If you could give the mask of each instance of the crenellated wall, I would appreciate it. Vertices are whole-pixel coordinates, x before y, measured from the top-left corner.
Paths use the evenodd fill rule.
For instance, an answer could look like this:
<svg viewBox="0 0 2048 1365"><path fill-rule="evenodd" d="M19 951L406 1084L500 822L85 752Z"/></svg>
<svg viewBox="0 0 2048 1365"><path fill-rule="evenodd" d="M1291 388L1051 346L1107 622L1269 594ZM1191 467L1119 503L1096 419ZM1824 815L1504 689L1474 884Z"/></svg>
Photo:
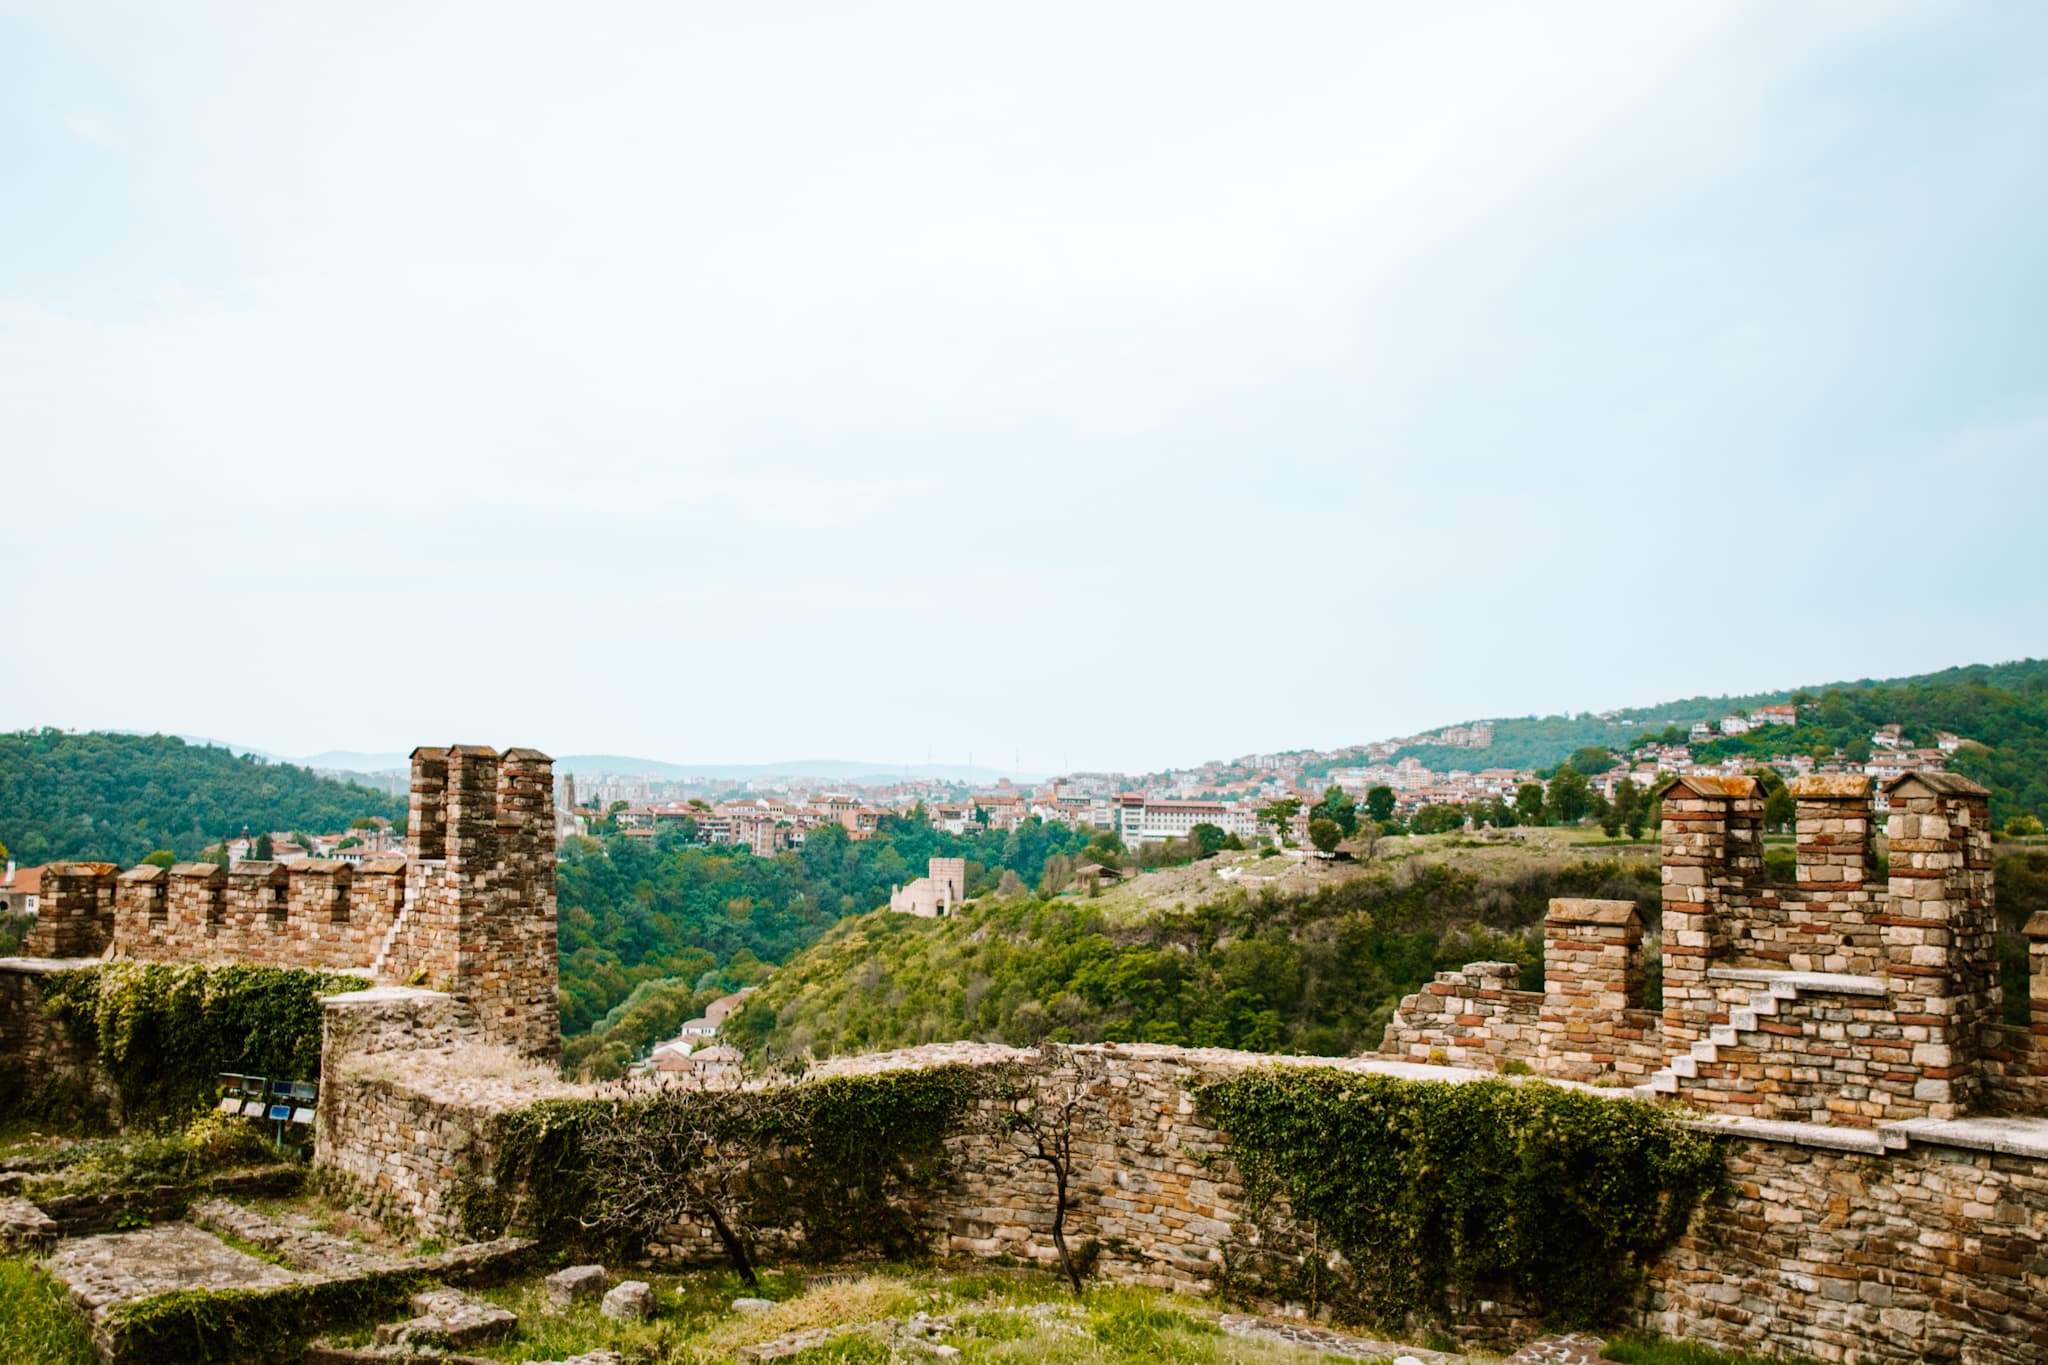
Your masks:
<svg viewBox="0 0 2048 1365"><path fill-rule="evenodd" d="M242 861L230 869L200 862L120 870L105 863L58 863L45 869L42 911L24 948L37 957L217 963L372 971L379 981L421 984L448 991L473 1007L484 1035L542 1059L559 1058L552 760L535 750L458 746L415 751L409 857L346 861Z"/></svg>
<svg viewBox="0 0 2048 1365"><path fill-rule="evenodd" d="M1486 963L1448 974L1400 1004L1381 1051L1493 1069L1518 1061L1541 1074L1635 1088L1719 1115L1863 1127L1919 1118L1953 1119L1990 1103L2017 1114L2048 1114L2048 1027L2010 1028L2001 1022L1987 793L1956 774L1915 774L1888 784L1889 881L1877 885L1871 786L1864 777L1808 777L1791 784L1797 812L1796 886L1770 887L1761 876L1761 791L1752 779L1679 777L1663 795L1663 1006L1657 1015L1641 1009L1642 931L1627 903L1554 900L1546 928L1546 992L1485 998ZM2030 927L2037 1016L2048 1022L2048 915Z"/></svg>

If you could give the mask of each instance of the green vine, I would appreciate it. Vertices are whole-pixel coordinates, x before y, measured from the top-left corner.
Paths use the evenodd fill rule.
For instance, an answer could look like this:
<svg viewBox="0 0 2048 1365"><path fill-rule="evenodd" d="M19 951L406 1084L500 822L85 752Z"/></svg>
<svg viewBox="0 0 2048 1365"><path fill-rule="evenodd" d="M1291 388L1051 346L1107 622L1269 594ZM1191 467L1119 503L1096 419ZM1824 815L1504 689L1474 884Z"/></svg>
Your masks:
<svg viewBox="0 0 2048 1365"><path fill-rule="evenodd" d="M698 1177L728 1193L718 1210L746 1228L798 1230L806 1253L829 1257L865 1251L898 1256L921 1248L924 1240L903 1194L933 1186L945 1172L945 1143L981 1093L981 1082L969 1067L950 1066L813 1080L758 1090L708 1091L659 1090L604 1099L546 1101L498 1119L488 1137L496 1152L488 1179L467 1181L456 1198L473 1235L495 1235L513 1226L555 1243L643 1245L662 1229L618 1197L634 1185L633 1173L597 1168L596 1161L636 1150L663 1153L671 1177Z"/></svg>
<svg viewBox="0 0 2048 1365"><path fill-rule="evenodd" d="M1245 1190L1248 1228L1267 1225L1256 1246L1232 1245L1232 1287L1238 1294L1304 1297L1351 1321L1379 1325L1415 1318L1447 1322L1458 1303L1480 1297L1528 1300L1556 1327L1611 1321L1629 1304L1648 1265L1685 1230L1696 1208L1719 1184L1725 1160L1719 1144L1680 1127L1652 1106L1542 1084L1484 1080L1463 1083L1419 1082L1319 1068L1252 1071L1196 1088L1198 1104L1225 1133ZM1281 1195L1297 1232L1274 1234Z"/></svg>
<svg viewBox="0 0 2048 1365"><path fill-rule="evenodd" d="M364 989L371 983L356 975L271 967L187 965L122 962L54 974L43 979L44 1008L79 1042L95 1046L101 1064L120 1092L124 1114L129 1117L178 1117L212 1095L219 1072L239 1071L299 1079L318 1075L321 1028L320 996Z"/></svg>

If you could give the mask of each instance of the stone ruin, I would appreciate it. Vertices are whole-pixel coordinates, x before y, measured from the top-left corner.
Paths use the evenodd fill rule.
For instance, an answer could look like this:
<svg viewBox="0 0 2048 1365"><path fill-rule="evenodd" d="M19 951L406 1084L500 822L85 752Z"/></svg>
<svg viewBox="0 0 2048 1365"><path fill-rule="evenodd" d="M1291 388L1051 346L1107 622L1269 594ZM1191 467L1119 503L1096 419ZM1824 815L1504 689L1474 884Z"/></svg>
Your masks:
<svg viewBox="0 0 2048 1365"><path fill-rule="evenodd" d="M1987 792L1958 774L1912 773L1887 783L1889 867L1880 881L1874 839L1877 816L1868 779L1819 775L1796 780L1796 882L1769 885L1763 865L1763 795L1755 779L1686 776L1673 783L1662 799L1662 1007L1645 1009L1644 927L1631 901L1553 900L1546 924L1545 990L1522 991L1514 964L1478 963L1440 975L1423 992L1401 1001L1381 1051L1407 1059L1494 1070L1516 1061L1545 1076L1636 1088L1643 1095L1730 1117L1873 1128L1896 1120L1947 1120L1990 1107L2018 1114L2042 1113L2047 1054L2034 1046L2042 1027L2016 1028L2002 1023ZM2033 999L2048 1002L2048 915L2029 925Z"/></svg>
<svg viewBox="0 0 2048 1365"><path fill-rule="evenodd" d="M460 745L413 751L407 856L363 860L242 861L230 869L204 862L122 870L108 863L62 862L46 868L40 913L22 951L32 958L250 964L362 972L380 983L423 986L447 993L474 1011L482 1036L543 1060L559 1059L553 760L536 750Z"/></svg>

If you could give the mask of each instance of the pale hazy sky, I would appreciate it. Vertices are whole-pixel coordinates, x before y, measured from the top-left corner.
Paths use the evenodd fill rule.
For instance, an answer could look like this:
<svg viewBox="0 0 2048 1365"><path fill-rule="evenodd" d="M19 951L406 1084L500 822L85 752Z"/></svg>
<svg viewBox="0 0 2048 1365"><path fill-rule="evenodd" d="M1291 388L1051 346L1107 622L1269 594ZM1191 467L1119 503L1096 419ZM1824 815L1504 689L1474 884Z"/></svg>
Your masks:
<svg viewBox="0 0 2048 1365"><path fill-rule="evenodd" d="M10 603L0 722L198 732L286 753L462 741L721 762L807 757L1133 767L1373 737L1483 715L1602 707L2039 654L2048 649L2048 6L2033 4L1055 4L111 6L0 5L0 559Z"/></svg>

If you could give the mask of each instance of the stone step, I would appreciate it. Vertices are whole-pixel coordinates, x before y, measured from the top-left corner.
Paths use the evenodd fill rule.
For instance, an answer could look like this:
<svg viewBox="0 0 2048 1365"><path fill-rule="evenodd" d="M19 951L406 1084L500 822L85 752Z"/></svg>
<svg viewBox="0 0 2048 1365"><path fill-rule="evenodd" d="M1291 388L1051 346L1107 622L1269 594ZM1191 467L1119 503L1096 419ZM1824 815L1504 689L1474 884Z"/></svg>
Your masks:
<svg viewBox="0 0 2048 1365"><path fill-rule="evenodd" d="M1719 1046L1733 1046L1738 1045L1738 1031L1732 1024L1718 1024L1711 1026L1709 1037L1711 1042Z"/></svg>
<svg viewBox="0 0 2048 1365"><path fill-rule="evenodd" d="M1692 1055L1686 1054L1672 1059L1666 1068L1674 1077L1693 1078L1697 1077L1699 1059Z"/></svg>
<svg viewBox="0 0 2048 1365"><path fill-rule="evenodd" d="M1697 1061L1702 1061L1711 1063L1719 1061L1719 1046L1714 1042L1709 1040L1697 1040L1690 1045L1690 1056Z"/></svg>
<svg viewBox="0 0 2048 1365"><path fill-rule="evenodd" d="M1651 1092L1659 1094L1676 1094L1679 1088L1677 1075L1667 1068L1654 1074L1649 1078L1648 1087Z"/></svg>
<svg viewBox="0 0 2048 1365"><path fill-rule="evenodd" d="M1736 1007L1730 1009L1729 1016L1730 1022L1728 1026L1738 1032L1751 1032L1757 1029L1758 1016L1754 1009L1745 1007Z"/></svg>

